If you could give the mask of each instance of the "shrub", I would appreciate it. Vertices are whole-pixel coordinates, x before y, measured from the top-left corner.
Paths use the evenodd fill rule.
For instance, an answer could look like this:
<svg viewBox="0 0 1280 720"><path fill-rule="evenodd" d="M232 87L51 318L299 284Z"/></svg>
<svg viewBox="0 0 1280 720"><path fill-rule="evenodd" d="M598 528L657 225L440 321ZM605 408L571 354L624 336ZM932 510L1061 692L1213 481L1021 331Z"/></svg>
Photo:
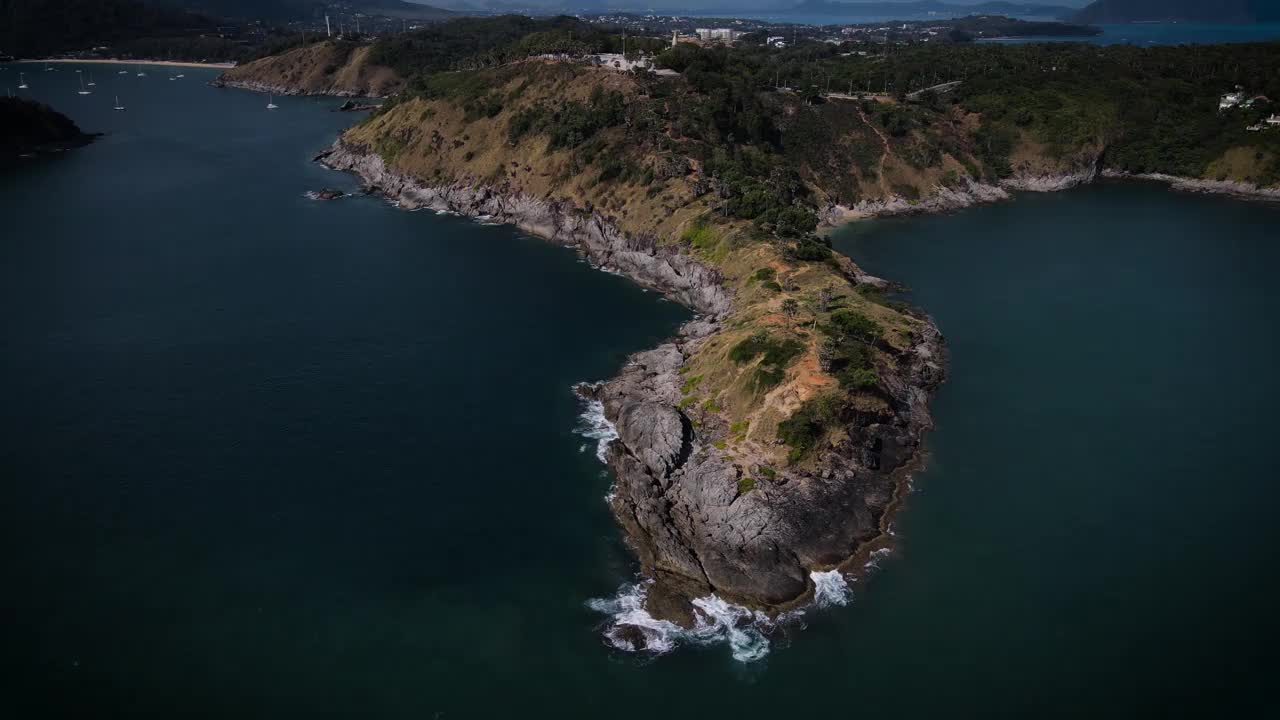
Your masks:
<svg viewBox="0 0 1280 720"><path fill-rule="evenodd" d="M799 460L813 448L828 428L839 420L845 406L844 398L834 393L816 396L807 401L789 418L778 424L777 438L792 448L789 457L792 461Z"/></svg>

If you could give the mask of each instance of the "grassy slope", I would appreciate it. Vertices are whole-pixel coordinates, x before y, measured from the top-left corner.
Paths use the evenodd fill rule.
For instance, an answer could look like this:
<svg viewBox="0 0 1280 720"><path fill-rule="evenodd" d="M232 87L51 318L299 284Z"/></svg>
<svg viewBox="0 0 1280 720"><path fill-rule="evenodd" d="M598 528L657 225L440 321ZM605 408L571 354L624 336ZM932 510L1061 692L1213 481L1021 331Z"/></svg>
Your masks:
<svg viewBox="0 0 1280 720"><path fill-rule="evenodd" d="M259 59L228 70L223 76L225 80L236 82L249 82L272 86L294 88L307 93L351 93L364 96L387 96L402 91L404 81L391 69L373 64L368 61L371 46L354 47L333 42L320 42L291 50L282 54Z"/></svg>
<svg viewBox="0 0 1280 720"><path fill-rule="evenodd" d="M543 101L586 100L597 86L623 92L631 102L643 102L636 82L623 74L569 65L533 63L516 72L493 73L495 86L508 100L493 117L474 117L449 99L405 101L345 133L345 141L376 149L393 168L417 177L427 184L478 183L549 199L566 199L604 214L629 233L650 234L667 243L677 243L720 271L735 294L734 309L721 332L687 361L684 410L703 431L724 444L745 470L786 465L788 449L774 442L778 422L791 415L804 401L837 387L835 379L820 369L816 352L822 335L814 328L838 308L855 309L876 321L886 332L874 362L891 366L923 322L862 296L847 277L854 270L847 259L838 258L839 263L788 262L775 244L749 240L751 229L744 221L710 220L711 199L693 190L700 179L698 171L644 185L640 180L600 182L593 168L575 168L572 151L550 149L546 135L526 136L512 146L506 130L513 114ZM761 357L741 364L728 357L733 347L761 331L777 342L796 340L805 350L786 367L781 384L762 388L755 380ZM624 149L636 163L651 166L661 161L662 152L636 145L623 128L610 128L599 135L607 146ZM874 392L857 392L853 406L872 414L887 408ZM840 299L824 312L818 311L820 290L831 288ZM772 269L778 289L754 276L763 268ZM799 310L790 316L781 311L786 299L798 300Z"/></svg>

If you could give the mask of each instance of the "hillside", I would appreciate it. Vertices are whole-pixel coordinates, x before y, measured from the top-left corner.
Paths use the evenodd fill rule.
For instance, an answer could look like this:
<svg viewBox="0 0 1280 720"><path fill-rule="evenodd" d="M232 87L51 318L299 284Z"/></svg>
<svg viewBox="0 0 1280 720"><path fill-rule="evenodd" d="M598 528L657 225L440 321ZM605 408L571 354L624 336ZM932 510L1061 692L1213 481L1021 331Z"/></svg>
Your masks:
<svg viewBox="0 0 1280 720"><path fill-rule="evenodd" d="M377 43L368 52L406 82L404 91L343 136L323 158L408 208L425 207L506 222L579 249L590 261L664 293L700 313L673 342L633 357L618 377L583 393L600 403L619 434L607 457L617 479L612 508L652 585L647 608L657 616L690 622L689 600L709 593L750 607L778 612L813 593L812 573L847 565L890 540L885 531L930 423L927 400L943 375L941 338L929 319L885 295L892 288L834 253L818 229L859 216L953 208L1008 197L1008 189L1058 189L1094 179L1103 170L1237 181L1240 192L1280 182L1280 132L1246 130L1269 110L1262 105L1219 113L1218 96L1235 85L1280 98L1275 46L1135 49L1073 45L985 45L907 46L884 58L873 45L709 48L684 45L660 51L661 75L596 66L586 53L614 49L617 38L563 19L518 37L520 27L500 18ZM961 80L944 91L914 92L939 82L938 67ZM862 98L825 92L824 87L881 89ZM320 61L312 59L290 81L311 79ZM457 37L480 36L471 53L458 51Z"/></svg>
<svg viewBox="0 0 1280 720"><path fill-rule="evenodd" d="M1280 4L1269 0L1219 0L1215 2L1205 2L1201 0L1098 0L1072 16L1073 21L1084 23L1122 23L1152 21L1187 21L1217 23L1247 23L1280 21Z"/></svg>
<svg viewBox="0 0 1280 720"><path fill-rule="evenodd" d="M17 165L23 156L49 152L56 152L85 145L93 141L93 136L85 133L70 119L46 105L28 100L16 98L0 98L0 169L7 169Z"/></svg>
<svg viewBox="0 0 1280 720"><path fill-rule="evenodd" d="M394 94L404 89L405 81L389 68L370 62L371 46L352 42L324 41L296 48L279 55L258 59L227 70L215 83L221 86L235 87L279 94L317 94L341 96L382 97Z"/></svg>

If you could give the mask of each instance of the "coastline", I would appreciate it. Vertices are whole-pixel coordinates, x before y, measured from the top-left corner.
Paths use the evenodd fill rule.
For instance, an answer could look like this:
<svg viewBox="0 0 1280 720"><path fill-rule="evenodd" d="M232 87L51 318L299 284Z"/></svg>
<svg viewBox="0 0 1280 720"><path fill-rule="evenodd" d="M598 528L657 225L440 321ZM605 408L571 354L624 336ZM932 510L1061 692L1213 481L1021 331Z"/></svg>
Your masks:
<svg viewBox="0 0 1280 720"><path fill-rule="evenodd" d="M47 59L27 59L15 61L14 63L81 64L132 65L143 65L200 68L229 69L237 66L233 63L211 63L176 61L158 60L102 59L46 58Z"/></svg>
<svg viewBox="0 0 1280 720"><path fill-rule="evenodd" d="M261 93L267 93L284 96L323 96L339 98L373 98L385 100L390 96L378 95L372 95L336 89L332 86L318 91L303 90L295 86L227 79L224 74L210 82L213 87L238 89Z"/></svg>
<svg viewBox="0 0 1280 720"><path fill-rule="evenodd" d="M1164 183L1172 191L1228 196L1248 200L1280 202L1280 187L1260 187L1252 184L1227 180L1208 180L1157 173L1138 174L1096 168L1068 173L1019 176L1003 179L996 185L968 179L963 187L937 186L933 193L920 199L912 200L896 195L884 200L865 200L850 206L832 205L819 213L821 232L829 233L845 224L860 220L903 215L946 213L978 205L1016 199L1012 192L1046 193L1063 191L1105 180L1156 182Z"/></svg>

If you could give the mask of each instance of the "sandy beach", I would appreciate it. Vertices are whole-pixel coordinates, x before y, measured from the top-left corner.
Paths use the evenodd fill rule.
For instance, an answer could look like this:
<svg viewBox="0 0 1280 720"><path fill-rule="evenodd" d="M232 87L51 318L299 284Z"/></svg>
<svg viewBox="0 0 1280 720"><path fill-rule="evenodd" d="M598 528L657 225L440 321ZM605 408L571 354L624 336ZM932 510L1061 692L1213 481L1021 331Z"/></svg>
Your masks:
<svg viewBox="0 0 1280 720"><path fill-rule="evenodd" d="M25 60L21 62L38 63L82 63L105 64L140 65L153 65L179 67L200 67L225 69L235 67L234 63L206 63L154 60L90 59L59 58L55 59Z"/></svg>

